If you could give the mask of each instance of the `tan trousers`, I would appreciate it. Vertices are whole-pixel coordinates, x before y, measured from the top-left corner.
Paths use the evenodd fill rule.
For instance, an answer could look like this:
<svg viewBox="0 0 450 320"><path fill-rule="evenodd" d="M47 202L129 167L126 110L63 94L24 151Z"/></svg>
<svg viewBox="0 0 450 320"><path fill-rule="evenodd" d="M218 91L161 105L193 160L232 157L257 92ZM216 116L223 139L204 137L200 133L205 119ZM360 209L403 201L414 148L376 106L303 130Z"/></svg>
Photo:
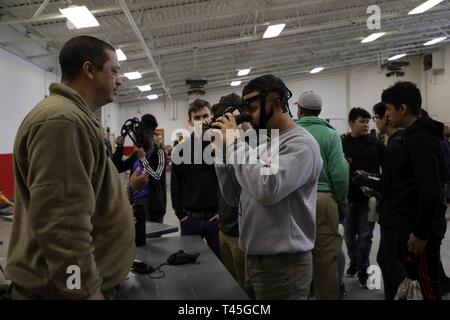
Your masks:
<svg viewBox="0 0 450 320"><path fill-rule="evenodd" d="M342 245L342 237L338 231L339 218L338 207L332 193L318 192L317 196L316 219L316 238L315 247L313 251L313 284L315 299L322 300L329 300L338 299L339 295L339 280L337 266L337 258L340 252Z"/></svg>
<svg viewBox="0 0 450 320"><path fill-rule="evenodd" d="M245 256L243 252L239 247L239 237L231 237L224 234L223 232L219 231L220 251L222 261L225 266L239 284L244 291L246 287L245 268Z"/></svg>

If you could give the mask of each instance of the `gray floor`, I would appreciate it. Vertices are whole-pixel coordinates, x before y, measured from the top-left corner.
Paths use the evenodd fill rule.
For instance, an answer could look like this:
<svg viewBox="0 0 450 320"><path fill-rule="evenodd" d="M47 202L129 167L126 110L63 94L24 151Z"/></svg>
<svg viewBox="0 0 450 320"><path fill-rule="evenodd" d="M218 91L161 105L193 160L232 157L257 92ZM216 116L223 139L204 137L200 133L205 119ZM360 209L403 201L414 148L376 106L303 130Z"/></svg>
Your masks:
<svg viewBox="0 0 450 320"><path fill-rule="evenodd" d="M383 290L369 290L360 288L357 278L345 278L345 283L347 290L346 300L380 300L384 299ZM0 240L5 242L0 248L0 262L2 266L4 266L7 253L8 242L11 231L11 223L3 221L0 217ZM445 268L447 275L450 275L450 231L448 231L445 239L443 242L441 250L444 268ZM164 224L179 226L179 221L175 215L171 205L170 196L168 198L167 213L164 220ZM370 260L372 264L376 264L376 256L379 243L379 227L377 225L374 231L374 236ZM179 236L179 232L165 235L166 236ZM168 196L169 194L170 175L168 175ZM448 220L450 220L450 209L447 213ZM448 295L443 299L450 300L450 295ZM347 256L346 257L347 264L349 260ZM450 224L447 228L450 229ZM345 247L343 252L346 252Z"/></svg>

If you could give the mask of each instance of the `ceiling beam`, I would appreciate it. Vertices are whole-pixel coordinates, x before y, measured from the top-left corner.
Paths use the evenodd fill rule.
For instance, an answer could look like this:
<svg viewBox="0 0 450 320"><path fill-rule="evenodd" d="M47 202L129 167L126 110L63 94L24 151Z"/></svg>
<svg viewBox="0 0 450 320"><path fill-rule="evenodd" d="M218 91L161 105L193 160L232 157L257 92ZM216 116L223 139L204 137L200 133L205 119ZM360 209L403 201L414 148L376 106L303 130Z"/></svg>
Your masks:
<svg viewBox="0 0 450 320"><path fill-rule="evenodd" d="M161 73L155 61L153 56L144 39L126 4L125 4L124 0L118 0L123 10L137 37L147 57L150 61L156 74L157 74L158 78L160 81L164 90L165 94L171 99L170 93L165 81L161 74Z"/></svg>

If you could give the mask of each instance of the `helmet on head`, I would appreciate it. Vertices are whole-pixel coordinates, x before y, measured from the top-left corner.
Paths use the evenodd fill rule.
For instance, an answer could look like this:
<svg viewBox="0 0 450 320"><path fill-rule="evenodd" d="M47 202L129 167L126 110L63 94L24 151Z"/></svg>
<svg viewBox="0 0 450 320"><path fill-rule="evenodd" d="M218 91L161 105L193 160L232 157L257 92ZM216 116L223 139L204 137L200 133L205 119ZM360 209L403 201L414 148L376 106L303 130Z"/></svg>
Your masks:
<svg viewBox="0 0 450 320"><path fill-rule="evenodd" d="M259 96L255 96L260 99L260 128L266 128L267 122L273 114L273 110L268 114L266 114L265 101L266 98L269 93L274 92L278 93L280 97L281 102L281 106L284 113L288 111L291 117L292 117L289 107L288 100L292 97L292 93L287 87L284 82L280 79L271 74L269 74L254 79L249 82L243 89L242 95L243 97L247 95L252 92L259 92Z"/></svg>

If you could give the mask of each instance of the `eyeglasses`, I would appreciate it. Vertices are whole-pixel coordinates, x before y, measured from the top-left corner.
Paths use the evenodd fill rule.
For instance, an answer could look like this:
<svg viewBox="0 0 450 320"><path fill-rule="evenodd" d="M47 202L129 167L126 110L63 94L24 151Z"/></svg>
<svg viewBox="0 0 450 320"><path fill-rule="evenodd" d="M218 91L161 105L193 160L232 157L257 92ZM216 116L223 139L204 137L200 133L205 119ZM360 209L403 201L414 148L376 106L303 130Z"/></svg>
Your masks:
<svg viewBox="0 0 450 320"><path fill-rule="evenodd" d="M193 116L193 120L196 121L201 121L201 120L209 118L211 116L208 114L205 114L201 115L197 115Z"/></svg>

